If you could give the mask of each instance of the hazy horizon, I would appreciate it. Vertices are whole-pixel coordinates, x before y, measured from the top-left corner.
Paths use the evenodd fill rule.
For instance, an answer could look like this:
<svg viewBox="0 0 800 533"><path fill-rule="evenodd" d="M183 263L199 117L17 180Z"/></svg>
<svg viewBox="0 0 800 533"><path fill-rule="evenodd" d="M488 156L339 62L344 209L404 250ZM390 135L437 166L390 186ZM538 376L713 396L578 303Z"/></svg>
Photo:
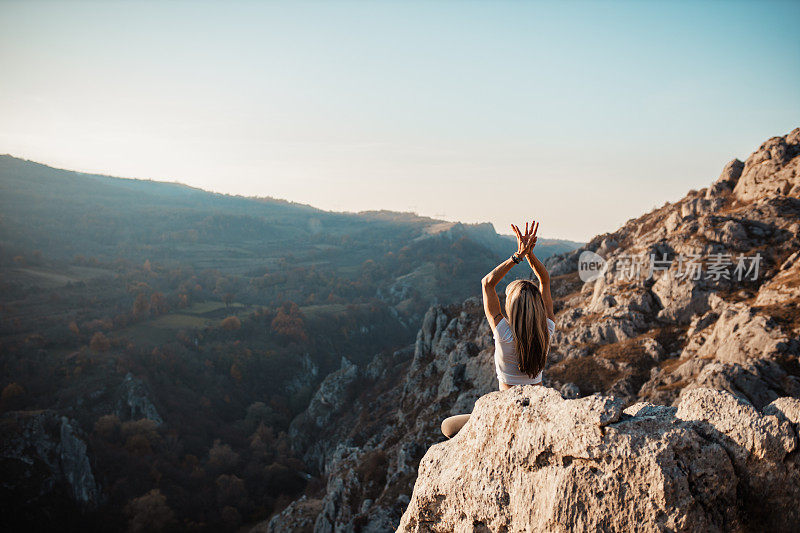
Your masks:
<svg viewBox="0 0 800 533"><path fill-rule="evenodd" d="M793 23L800 15L800 4L788 2L753 3L454 3L445 1L422 3L251 3L0 2L0 115L0 153L80 172L177 182L215 192L278 198L335 211L390 210L467 223L491 222L499 233L509 234L509 222L541 219L543 237L585 241L651 209L711 183L730 159L747 157L766 138L787 133L800 122L800 54Z"/></svg>
<svg viewBox="0 0 800 533"><path fill-rule="evenodd" d="M310 204L270 196L242 195L233 194L222 191L213 191L199 187L177 180L161 180L144 177L118 176L103 173L89 172L74 169L57 167L45 162L32 160L11 154L0 153L0 157L9 157L48 167L57 170L100 176L113 179L137 180L158 183L163 183L179 185L194 188L210 194L224 194L257 200L266 199L278 201L285 201L299 205L320 209L322 209ZM428 215L409 211L400 211L380 209L366 209L358 211L334 211L323 209L323 211L336 213L357 215L370 212L385 211L396 213L409 214L421 217L426 217L437 219ZM498 234L513 236L513 232L509 226L509 231L503 231L503 228L494 227ZM565 239L558 237L542 236L541 239L550 239L570 241L570 239ZM480 224L485 223L494 224L489 220L473 222ZM447 222L460 222L465 223L462 221L444 221ZM585 241L571 241L580 243ZM471 221L465 224L474 224ZM524 224L525 220L520 223Z"/></svg>

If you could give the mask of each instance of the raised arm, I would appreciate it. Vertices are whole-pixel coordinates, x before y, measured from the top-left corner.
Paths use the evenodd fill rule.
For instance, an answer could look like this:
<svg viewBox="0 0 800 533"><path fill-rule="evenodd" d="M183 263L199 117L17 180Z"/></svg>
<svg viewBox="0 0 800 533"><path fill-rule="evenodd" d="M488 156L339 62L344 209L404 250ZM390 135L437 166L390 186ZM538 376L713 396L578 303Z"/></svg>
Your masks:
<svg viewBox="0 0 800 533"><path fill-rule="evenodd" d="M548 318L555 321L550 285L550 278L546 268L542 262L537 258L533 252L533 246L525 256L538 279L545 309ZM536 236L538 229L538 223L531 239L535 246Z"/></svg>
<svg viewBox="0 0 800 533"><path fill-rule="evenodd" d="M493 331L502 318L502 313L499 298L496 291L496 287L499 282L516 264L511 256L501 263L481 280L483 305L485 314Z"/></svg>
<svg viewBox="0 0 800 533"><path fill-rule="evenodd" d="M517 252L494 268L490 273L483 277L481 281L483 302L485 314L493 331L502 318L502 312L499 298L496 291L496 287L505 275L529 253L533 245L528 230L526 222L526 232L524 237L512 223L512 228L517 236L518 242L518 248ZM533 225L529 230L533 232Z"/></svg>

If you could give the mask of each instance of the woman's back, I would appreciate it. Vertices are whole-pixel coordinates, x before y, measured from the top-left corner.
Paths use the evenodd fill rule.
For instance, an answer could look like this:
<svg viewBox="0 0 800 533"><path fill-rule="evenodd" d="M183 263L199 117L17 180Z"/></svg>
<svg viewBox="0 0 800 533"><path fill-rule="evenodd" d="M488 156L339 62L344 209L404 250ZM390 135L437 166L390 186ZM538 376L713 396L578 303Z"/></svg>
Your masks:
<svg viewBox="0 0 800 533"><path fill-rule="evenodd" d="M495 348L494 357L496 373L500 383L510 386L518 385L537 384L541 383L542 379L542 371L535 377L530 377L519 370L519 357L516 351L514 343L513 334L507 320L504 316L497 324L494 332ZM546 318L549 337L552 338L555 328L555 323L550 318Z"/></svg>

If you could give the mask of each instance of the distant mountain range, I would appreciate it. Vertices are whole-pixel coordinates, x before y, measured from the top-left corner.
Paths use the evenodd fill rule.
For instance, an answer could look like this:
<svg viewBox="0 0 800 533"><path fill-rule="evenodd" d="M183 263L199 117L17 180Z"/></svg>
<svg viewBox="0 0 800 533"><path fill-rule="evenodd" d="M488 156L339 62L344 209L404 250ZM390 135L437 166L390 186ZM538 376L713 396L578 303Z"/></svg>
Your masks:
<svg viewBox="0 0 800 533"><path fill-rule="evenodd" d="M515 244L511 236L497 234L490 223L466 224L442 221L409 213L385 211L366 211L358 213L329 212L307 205L271 198L247 197L214 193L181 184L83 173L59 169L6 155L0 155L0 242L6 255L36 249L47 256L71 259L77 254L110 261L119 257L186 263L234 272L246 271L257 260L271 261L290 252L302 261L313 260L333 242L344 239L346 252L335 260L343 265L364 259L363 254L349 252L387 242L400 247L434 237L469 238L498 255L510 254ZM541 258L577 248L581 243L556 239L540 239L536 249ZM218 265L204 253L208 245L236 250Z"/></svg>

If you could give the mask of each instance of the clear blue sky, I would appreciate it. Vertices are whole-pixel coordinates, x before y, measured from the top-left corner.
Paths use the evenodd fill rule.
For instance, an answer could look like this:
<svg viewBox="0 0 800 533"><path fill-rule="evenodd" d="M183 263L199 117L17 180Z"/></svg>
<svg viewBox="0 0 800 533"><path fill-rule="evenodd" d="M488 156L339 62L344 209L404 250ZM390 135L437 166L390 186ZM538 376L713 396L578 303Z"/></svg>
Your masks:
<svg viewBox="0 0 800 533"><path fill-rule="evenodd" d="M0 1L0 152L76 170L181 182L220 192L279 197L336 210L392 209L469 222L490 221L504 234L511 222L536 217L542 220L542 236L584 240L617 227L627 219L710 183L732 157L745 157L769 136L784 134L800 124L800 2L455 2L18 2Z"/></svg>

